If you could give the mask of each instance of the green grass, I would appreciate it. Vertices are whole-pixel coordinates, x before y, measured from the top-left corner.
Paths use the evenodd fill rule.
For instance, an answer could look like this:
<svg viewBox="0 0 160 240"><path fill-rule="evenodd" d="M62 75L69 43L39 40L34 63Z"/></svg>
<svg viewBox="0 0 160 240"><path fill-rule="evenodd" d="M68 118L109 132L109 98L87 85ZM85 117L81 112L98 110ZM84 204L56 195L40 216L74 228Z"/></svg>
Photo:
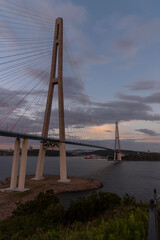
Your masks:
<svg viewBox="0 0 160 240"><path fill-rule="evenodd" d="M27 240L53 240L51 239L58 240L114 240L147 240L148 217L148 213L143 211L139 208L133 208L126 216L125 214L121 215L115 215L107 220L103 218L96 223L91 221L86 224L79 222L74 223L68 228L56 227L45 232L39 229L36 234L28 237Z"/></svg>

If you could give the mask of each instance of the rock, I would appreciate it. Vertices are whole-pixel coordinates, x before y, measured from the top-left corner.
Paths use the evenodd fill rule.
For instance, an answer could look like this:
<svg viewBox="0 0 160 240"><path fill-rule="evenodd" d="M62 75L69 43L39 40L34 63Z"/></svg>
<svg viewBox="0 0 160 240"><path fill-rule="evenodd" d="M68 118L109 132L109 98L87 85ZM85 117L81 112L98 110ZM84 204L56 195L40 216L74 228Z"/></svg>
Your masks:
<svg viewBox="0 0 160 240"><path fill-rule="evenodd" d="M0 183L3 185L7 185L9 182L9 178L5 178L7 179L2 180Z"/></svg>

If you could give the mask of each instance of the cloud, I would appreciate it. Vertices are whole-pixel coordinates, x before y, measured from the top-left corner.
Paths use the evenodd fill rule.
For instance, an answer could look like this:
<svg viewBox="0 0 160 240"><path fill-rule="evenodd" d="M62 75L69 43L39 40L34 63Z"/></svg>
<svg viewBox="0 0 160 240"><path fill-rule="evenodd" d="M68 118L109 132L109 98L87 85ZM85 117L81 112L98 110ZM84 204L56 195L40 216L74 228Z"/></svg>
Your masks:
<svg viewBox="0 0 160 240"><path fill-rule="evenodd" d="M83 52L77 54L77 56L76 56L78 64L81 64L82 66L89 65L106 64L112 61L111 57L106 56L101 54L97 54L96 52L92 51L92 49L88 46L86 46L86 49L83 49Z"/></svg>
<svg viewBox="0 0 160 240"><path fill-rule="evenodd" d="M121 38L123 39L119 39L116 43L116 44L119 48L123 50L126 49L130 48L134 46L134 42L131 40L127 38Z"/></svg>
<svg viewBox="0 0 160 240"><path fill-rule="evenodd" d="M156 92L158 93L155 93L149 96L145 97L144 96L144 101L146 101L148 103L160 103L160 92Z"/></svg>
<svg viewBox="0 0 160 240"><path fill-rule="evenodd" d="M118 109L123 110L125 111L126 109L127 111L131 109L132 109L133 112L138 112L142 110L143 109L145 111L150 111L153 109L150 106L144 103L136 103L121 101L112 101L114 102L110 102L106 104L104 106L106 105L108 108L117 110L118 111L120 110Z"/></svg>
<svg viewBox="0 0 160 240"><path fill-rule="evenodd" d="M94 107L93 105L89 107L79 107L79 108L69 112L67 117L69 117L68 122L72 125L80 124L84 124L85 127L89 126L98 125L108 124L115 123L115 121L123 121L140 120L149 121L147 120L154 121L158 121L160 120L160 116L159 114L155 114L152 112L152 108L146 104L142 103L136 103L120 101L115 101L117 102L113 102L104 104L104 106L100 107Z"/></svg>
<svg viewBox="0 0 160 240"><path fill-rule="evenodd" d="M157 93L154 93L145 97L141 97L136 95L128 95L120 93L117 93L116 95L119 99L129 101L134 101L142 104L143 103L153 104L154 103L159 104L160 102L160 92L155 92Z"/></svg>
<svg viewBox="0 0 160 240"><path fill-rule="evenodd" d="M159 81L149 80L142 80L140 79L136 81L125 86L130 90L134 91L151 90L156 89L160 87L160 85Z"/></svg>
<svg viewBox="0 0 160 240"><path fill-rule="evenodd" d="M91 100L89 96L85 93L85 87L84 82L80 79L78 79L70 77L64 77L63 84L64 82L64 96L66 100L69 100L73 102L73 101L80 104L91 104Z"/></svg>
<svg viewBox="0 0 160 240"><path fill-rule="evenodd" d="M128 14L128 15L123 14L123 15L116 13L117 14L112 14L97 21L95 25L95 31L99 36L103 36L104 39L107 39L107 43L110 47L110 51L113 56L112 60L116 59L126 60L126 59L130 60L135 58L143 49L153 44L160 42L160 34L159 30L160 26L160 22L159 18L154 18L150 19L145 16L139 15ZM105 49L106 41L102 44Z"/></svg>
<svg viewBox="0 0 160 240"><path fill-rule="evenodd" d="M0 88L0 102L1 112L0 114L2 114L3 110L11 108L15 106L15 104L16 104L21 100L23 93L16 90L12 90L1 87ZM24 100L21 104L21 106L25 106L24 105L26 102L25 98Z"/></svg>
<svg viewBox="0 0 160 240"><path fill-rule="evenodd" d="M160 114L154 114L151 106L148 105L142 97L119 94L118 97L127 100L125 101L114 101L105 103L95 102L91 100L89 96L85 92L84 83L76 79L65 77L64 80L64 86L65 106L66 112L65 110L66 127L73 127L78 129L97 125L98 126L102 126L100 125L115 123L115 121L122 121L141 120L160 121ZM19 123L17 127L21 129L24 126L25 129L28 124L30 131L34 129L41 132L44 113L45 104L43 102L43 108L38 109L38 105L33 105L33 108L23 115L25 107L30 99L26 100L24 105L11 116L7 121L8 127L13 126L17 119L22 115L24 116ZM50 129L58 128L58 112L55 108L52 112L52 118L50 122ZM16 95L15 103L22 98L22 95ZM154 101L154 97L148 96L148 102ZM57 93L55 91L54 97L53 106L57 97ZM6 95L11 95L11 92L6 91ZM0 114L5 114L2 110ZM35 95L37 94L35 91ZM45 94L45 92L42 93Z"/></svg>
<svg viewBox="0 0 160 240"><path fill-rule="evenodd" d="M159 134L152 130L146 129L136 129L136 131L138 131L150 136L159 136L160 134Z"/></svg>
<svg viewBox="0 0 160 240"><path fill-rule="evenodd" d="M122 52L124 56L125 53L125 57L132 57L136 55L138 51L138 47L137 47L135 42L127 37L122 37L124 38L118 39L118 40L114 42L114 45L117 49L118 50Z"/></svg>
<svg viewBox="0 0 160 240"><path fill-rule="evenodd" d="M116 95L119 99L124 100L130 101L143 102L143 97L142 97L135 95L129 95L118 92Z"/></svg>

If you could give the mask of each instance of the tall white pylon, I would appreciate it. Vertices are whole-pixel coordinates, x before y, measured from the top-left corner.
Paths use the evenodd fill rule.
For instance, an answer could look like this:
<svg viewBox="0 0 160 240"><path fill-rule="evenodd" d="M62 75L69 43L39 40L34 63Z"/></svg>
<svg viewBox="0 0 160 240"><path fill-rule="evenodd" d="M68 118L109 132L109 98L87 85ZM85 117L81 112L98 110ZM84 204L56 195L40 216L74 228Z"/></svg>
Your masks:
<svg viewBox="0 0 160 240"><path fill-rule="evenodd" d="M58 181L65 182L69 181L67 178L66 156L65 143L65 136L64 115L64 109L63 88L63 19L61 18L57 18L56 21L55 25L54 40L53 47L52 60L50 78L46 107L45 112L42 132L42 136L44 137L48 137L49 126L52 106L53 93L55 84L56 85L58 85L58 97L59 117L59 137L60 143L59 147L60 151L60 180ZM35 179L38 180L43 178L44 159L47 146L47 143L41 142L40 147L37 165ZM57 67L58 69L57 74L56 71Z"/></svg>
<svg viewBox="0 0 160 240"><path fill-rule="evenodd" d="M116 121L115 126L115 141L114 156L114 160L121 160L120 144L119 133L118 125L118 121Z"/></svg>

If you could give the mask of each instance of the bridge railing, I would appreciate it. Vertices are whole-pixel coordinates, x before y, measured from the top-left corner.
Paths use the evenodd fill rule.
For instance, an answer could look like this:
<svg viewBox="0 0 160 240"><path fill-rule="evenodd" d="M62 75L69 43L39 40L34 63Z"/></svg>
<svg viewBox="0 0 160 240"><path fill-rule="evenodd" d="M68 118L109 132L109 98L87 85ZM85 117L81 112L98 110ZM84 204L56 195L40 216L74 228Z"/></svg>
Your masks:
<svg viewBox="0 0 160 240"><path fill-rule="evenodd" d="M148 236L148 240L160 240L159 227L160 220L159 211L158 211L160 208L160 195L157 195L157 192L155 188L154 191L154 198L150 200L150 204L149 221Z"/></svg>

